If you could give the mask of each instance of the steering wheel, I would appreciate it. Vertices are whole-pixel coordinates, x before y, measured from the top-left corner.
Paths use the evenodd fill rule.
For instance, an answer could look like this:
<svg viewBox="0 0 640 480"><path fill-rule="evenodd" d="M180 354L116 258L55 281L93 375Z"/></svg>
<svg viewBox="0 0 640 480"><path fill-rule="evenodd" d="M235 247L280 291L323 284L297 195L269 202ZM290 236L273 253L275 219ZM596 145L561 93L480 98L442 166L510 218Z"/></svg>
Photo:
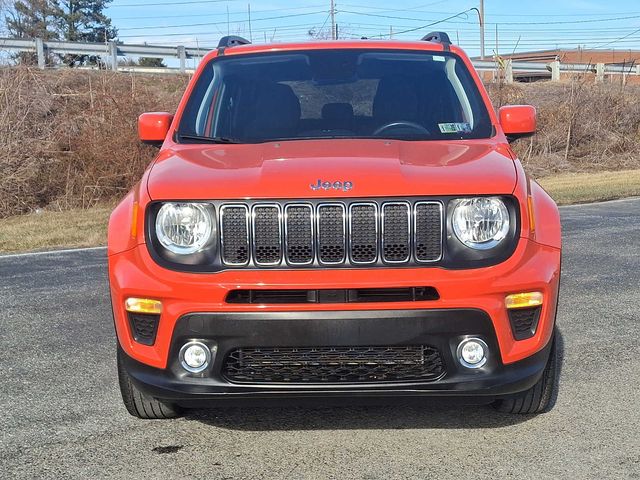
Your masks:
<svg viewBox="0 0 640 480"><path fill-rule="evenodd" d="M373 136L378 136L385 132L389 130L399 129L403 127L407 127L415 130L419 133L428 135L430 132L423 126L417 123L408 121L394 121L396 122L391 122L380 127L373 132Z"/></svg>

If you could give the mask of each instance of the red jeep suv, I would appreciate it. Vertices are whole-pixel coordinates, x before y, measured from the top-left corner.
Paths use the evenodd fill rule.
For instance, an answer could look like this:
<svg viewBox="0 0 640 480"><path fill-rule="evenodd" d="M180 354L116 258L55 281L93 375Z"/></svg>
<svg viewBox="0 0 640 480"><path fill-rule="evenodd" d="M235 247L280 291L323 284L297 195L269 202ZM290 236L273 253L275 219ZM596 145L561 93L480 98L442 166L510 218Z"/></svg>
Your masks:
<svg viewBox="0 0 640 480"><path fill-rule="evenodd" d="M529 106L505 106L496 113L467 55L439 31L416 41L344 41L254 45L239 37L227 37L200 63L175 114L146 112L139 119L139 138L161 148L139 182L114 211L109 222L108 254L110 289L118 341L118 372L123 401L131 414L145 419L177 416L183 407L210 406L252 398L450 396L479 398L508 413L537 413L551 407L556 388L557 357L554 330L560 273L561 243L559 213L554 201L524 171L509 142L535 132L536 110Z"/></svg>

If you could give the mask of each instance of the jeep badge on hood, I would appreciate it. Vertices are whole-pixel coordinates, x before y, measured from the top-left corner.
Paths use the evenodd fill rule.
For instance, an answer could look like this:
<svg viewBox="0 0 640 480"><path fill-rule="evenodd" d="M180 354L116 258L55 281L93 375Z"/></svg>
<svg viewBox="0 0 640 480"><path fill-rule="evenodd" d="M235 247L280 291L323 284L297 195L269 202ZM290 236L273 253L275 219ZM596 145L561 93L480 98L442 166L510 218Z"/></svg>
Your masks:
<svg viewBox="0 0 640 480"><path fill-rule="evenodd" d="M350 191L353 187L353 182L349 181L336 181L332 182L328 181L323 181L320 179L318 179L316 184L311 184L310 188L315 191L322 189L327 191L331 189L344 191L345 192Z"/></svg>

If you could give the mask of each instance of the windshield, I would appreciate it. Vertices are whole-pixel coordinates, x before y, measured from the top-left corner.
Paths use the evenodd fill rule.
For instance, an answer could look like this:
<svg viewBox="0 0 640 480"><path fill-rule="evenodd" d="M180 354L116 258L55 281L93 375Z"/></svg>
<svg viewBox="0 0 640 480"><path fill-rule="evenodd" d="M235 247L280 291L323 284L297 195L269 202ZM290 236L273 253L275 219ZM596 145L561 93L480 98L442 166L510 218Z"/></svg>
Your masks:
<svg viewBox="0 0 640 480"><path fill-rule="evenodd" d="M417 52L382 50L312 50L293 52L222 56L210 61L199 78L189 99L178 130L178 142L211 141L246 143L313 138L389 138L407 140L432 140L486 138L492 135L492 127L486 107L470 74L460 58L447 52Z"/></svg>

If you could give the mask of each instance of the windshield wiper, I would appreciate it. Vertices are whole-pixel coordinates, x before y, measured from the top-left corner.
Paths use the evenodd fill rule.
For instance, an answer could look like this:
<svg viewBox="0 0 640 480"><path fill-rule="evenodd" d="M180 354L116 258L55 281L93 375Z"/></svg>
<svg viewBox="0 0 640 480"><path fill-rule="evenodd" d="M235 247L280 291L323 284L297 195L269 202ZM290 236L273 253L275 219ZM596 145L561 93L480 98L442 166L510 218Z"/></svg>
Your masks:
<svg viewBox="0 0 640 480"><path fill-rule="evenodd" d="M192 141L196 143L203 143L226 144L237 144L241 142L231 138L219 136L215 137L202 136L198 135L182 134L178 133L178 140L187 140Z"/></svg>

